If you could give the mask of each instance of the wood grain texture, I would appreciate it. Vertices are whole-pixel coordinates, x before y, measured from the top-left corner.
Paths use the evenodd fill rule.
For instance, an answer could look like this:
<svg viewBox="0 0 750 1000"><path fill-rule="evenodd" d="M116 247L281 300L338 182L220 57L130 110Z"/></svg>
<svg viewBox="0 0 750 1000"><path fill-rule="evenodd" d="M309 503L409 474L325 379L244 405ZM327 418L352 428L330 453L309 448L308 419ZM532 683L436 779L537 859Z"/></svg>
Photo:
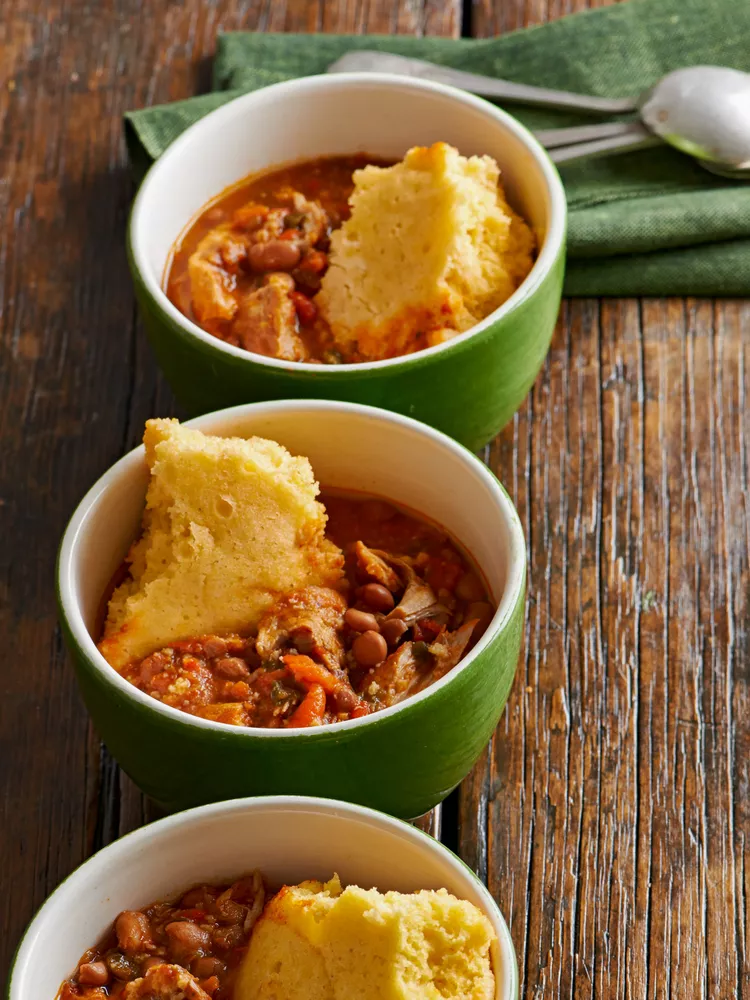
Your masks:
<svg viewBox="0 0 750 1000"><path fill-rule="evenodd" d="M614 303L577 302L564 308L547 364L524 410L490 450L489 462L511 491L526 526L530 564L529 605L525 649L509 705L490 750L461 791L460 853L486 877L512 927L527 996L562 997L740 997L748 995L748 654L746 634L748 577L746 358L750 311L739 303L629 301Z"/></svg>
<svg viewBox="0 0 750 1000"><path fill-rule="evenodd" d="M461 790L459 848L466 861L481 871L511 925L526 997L726 998L750 996L748 746L750 726L750 653L747 636L749 570L747 484L749 415L746 409L750 308L746 303L693 301L578 301L564 305L549 357L524 408L488 451L488 462L510 490L526 527L530 574L525 647L509 705L490 749ZM481 0L472 6L472 33L483 36L540 22L593 4L532 0L504 3Z"/></svg>
<svg viewBox="0 0 750 1000"><path fill-rule="evenodd" d="M750 998L750 660L746 625L750 598L747 393L750 308L734 301L585 301L564 305L549 358L526 404L485 455L516 501L527 535L530 570L525 646L515 687L495 738L460 793L459 847L464 858L486 878L513 931L526 998ZM176 412L139 329L123 249L124 224L131 194L119 117L126 108L183 97L205 86L218 30L365 31L487 35L558 17L589 5L581 0L199 0L49 0L6 0L0 19L0 443L0 627L6 658L0 681L0 857L7 859L0 896L0 978L26 921L52 888L90 852L156 815L90 732L56 628L52 582L55 548L66 519L89 484L138 438L145 418ZM436 831L434 816L420 825Z"/></svg>
<svg viewBox="0 0 750 1000"><path fill-rule="evenodd" d="M155 366L139 326L124 251L124 225L132 193L122 138L121 115L129 108L185 97L206 86L218 30L254 30L458 33L460 4L412 0L248 0L100 0L5 0L0 17L0 518L0 628L6 657L0 681L0 856L5 860L0 897L0 978L2 982L22 929L48 893L91 852L155 816L153 809L119 770L91 731L67 663L55 617L53 573L57 541L77 501L102 472L139 438L147 416L179 414ZM422 825L435 832L435 816Z"/></svg>

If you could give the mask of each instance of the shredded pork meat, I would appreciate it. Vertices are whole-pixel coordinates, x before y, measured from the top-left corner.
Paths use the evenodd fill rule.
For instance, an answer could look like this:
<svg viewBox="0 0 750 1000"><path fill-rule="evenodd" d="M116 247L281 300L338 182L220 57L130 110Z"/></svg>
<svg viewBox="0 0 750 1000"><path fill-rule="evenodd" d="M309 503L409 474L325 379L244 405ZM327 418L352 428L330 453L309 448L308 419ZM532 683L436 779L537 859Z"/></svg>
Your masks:
<svg viewBox="0 0 750 1000"><path fill-rule="evenodd" d="M223 223L210 230L190 256L188 266L193 311L197 320L211 332L225 336L229 341L249 351L289 361L308 361L309 352L300 336L300 315L314 315L315 309L296 289L295 275L302 259L328 232L330 218L321 206L290 187L279 192L277 197L285 205L270 209L262 205L249 204L237 211L234 221Z"/></svg>
<svg viewBox="0 0 750 1000"><path fill-rule="evenodd" d="M431 674L431 680L438 680L459 663L471 639L478 620L474 619L464 623L461 627L454 631L442 631L428 647L429 652L433 658L434 664Z"/></svg>
<svg viewBox="0 0 750 1000"><path fill-rule="evenodd" d="M260 622L256 644L256 650L262 659L268 660L288 645L294 646L300 653L315 657L333 672L339 671L343 662L344 650L341 638L347 604L341 594L329 588L319 587L307 587L288 595L275 603Z"/></svg>
<svg viewBox="0 0 750 1000"><path fill-rule="evenodd" d="M415 643L408 641L402 644L371 672L365 687L365 696L375 704L392 705L401 701L409 695L417 686L425 665L424 658L420 659L415 653Z"/></svg>
<svg viewBox="0 0 750 1000"><path fill-rule="evenodd" d="M199 322L210 324L217 321L231 321L239 308L234 293L236 285L236 269L239 254L246 255L245 241L231 230L231 226L221 226L209 233L201 242L190 258L188 268L192 291L193 309Z"/></svg>
<svg viewBox="0 0 750 1000"><path fill-rule="evenodd" d="M394 592L404 587L396 571L388 564L384 555L369 548L362 541L357 541L354 546L354 550L359 570L366 576L386 587L390 591Z"/></svg>
<svg viewBox="0 0 750 1000"><path fill-rule="evenodd" d="M240 296L234 319L233 329L241 347L253 352L290 361L303 361L308 357L308 353L299 335L296 309L289 293L294 290L294 280L286 273L269 273L263 279L263 286Z"/></svg>
<svg viewBox="0 0 750 1000"><path fill-rule="evenodd" d="M125 1000L210 1000L209 996L200 986L194 977L184 967L164 963L150 968L143 977L135 980L127 985L123 995Z"/></svg>

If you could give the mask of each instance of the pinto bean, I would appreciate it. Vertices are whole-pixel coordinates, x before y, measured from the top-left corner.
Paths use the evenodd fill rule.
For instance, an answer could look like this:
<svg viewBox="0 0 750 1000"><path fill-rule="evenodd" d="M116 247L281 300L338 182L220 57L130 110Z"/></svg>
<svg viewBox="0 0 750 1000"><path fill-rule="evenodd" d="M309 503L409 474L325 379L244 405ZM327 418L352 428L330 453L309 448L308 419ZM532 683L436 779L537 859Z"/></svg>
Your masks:
<svg viewBox="0 0 750 1000"><path fill-rule="evenodd" d="M224 962L217 958L212 956L196 958L191 965L191 973L199 979L206 979L212 976L220 976L226 969Z"/></svg>
<svg viewBox="0 0 750 1000"><path fill-rule="evenodd" d="M253 244L248 251L248 261L252 270L259 273L274 271L287 271L293 269L300 260L301 253L299 248L294 242L286 240L272 240L266 242Z"/></svg>
<svg viewBox="0 0 750 1000"><path fill-rule="evenodd" d="M352 712L360 702L358 697L348 684L342 683L333 692L333 699L336 709L340 712Z"/></svg>
<svg viewBox="0 0 750 1000"><path fill-rule="evenodd" d="M172 657L170 653L166 651L158 651L142 660L139 670L142 683L149 685L155 676L168 668L172 662Z"/></svg>
<svg viewBox="0 0 750 1000"><path fill-rule="evenodd" d="M144 951L151 942L150 926L148 918L144 913L137 911L122 911L115 921L115 929L119 947L128 955L133 955Z"/></svg>
<svg viewBox="0 0 750 1000"><path fill-rule="evenodd" d="M397 644L406 631L408 631L408 627L404 621L397 619L389 619L381 624L380 631L389 646L393 646Z"/></svg>
<svg viewBox="0 0 750 1000"><path fill-rule="evenodd" d="M358 636L351 649L359 665L365 667L373 667L383 661L387 655L388 651L386 640L379 633L372 631L367 631Z"/></svg>
<svg viewBox="0 0 750 1000"><path fill-rule="evenodd" d="M368 631L380 632L380 627L376 618L372 614L353 608L349 608L344 616L344 620L347 625L355 631L361 633Z"/></svg>
<svg viewBox="0 0 750 1000"><path fill-rule="evenodd" d="M213 658L220 656L225 656L227 652L227 644L225 640L218 636L212 636L205 642L203 647L206 657Z"/></svg>
<svg viewBox="0 0 750 1000"><path fill-rule="evenodd" d="M375 611L386 613L390 611L394 606L395 602L393 596L389 590L381 584L375 583L368 583L361 588L359 592L362 600L371 608Z"/></svg>
<svg viewBox="0 0 750 1000"><path fill-rule="evenodd" d="M84 985L101 986L105 985L109 982L110 974L106 964L102 961L82 963L78 969L77 977L80 984Z"/></svg>
<svg viewBox="0 0 750 1000"><path fill-rule="evenodd" d="M198 955L202 949L208 947L210 940L210 934L191 921L175 921L166 925L165 930L169 940L169 948L170 954L178 964L187 964Z"/></svg>
<svg viewBox="0 0 750 1000"><path fill-rule="evenodd" d="M215 662L213 670L216 674L224 678L231 680L239 680L249 676L249 670L245 661L238 657L225 657Z"/></svg>

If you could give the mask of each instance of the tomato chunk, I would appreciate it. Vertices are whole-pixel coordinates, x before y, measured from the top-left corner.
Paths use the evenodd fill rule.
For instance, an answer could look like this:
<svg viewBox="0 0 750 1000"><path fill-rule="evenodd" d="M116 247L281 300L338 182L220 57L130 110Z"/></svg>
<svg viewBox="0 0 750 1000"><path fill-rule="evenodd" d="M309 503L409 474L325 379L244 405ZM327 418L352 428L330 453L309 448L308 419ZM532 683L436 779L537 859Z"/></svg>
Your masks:
<svg viewBox="0 0 750 1000"><path fill-rule="evenodd" d="M308 325L316 319L318 313L316 305L312 300L302 293L296 290L289 293L289 296L293 302L299 319L304 325Z"/></svg>

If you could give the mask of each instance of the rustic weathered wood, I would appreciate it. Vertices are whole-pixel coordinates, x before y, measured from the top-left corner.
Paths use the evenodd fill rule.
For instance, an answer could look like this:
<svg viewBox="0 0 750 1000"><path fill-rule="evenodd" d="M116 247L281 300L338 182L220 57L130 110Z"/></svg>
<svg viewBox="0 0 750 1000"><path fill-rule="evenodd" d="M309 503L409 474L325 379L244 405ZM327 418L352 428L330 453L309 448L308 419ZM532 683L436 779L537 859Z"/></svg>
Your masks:
<svg viewBox="0 0 750 1000"><path fill-rule="evenodd" d="M564 306L549 358L526 405L485 455L513 495L527 531L530 571L525 648L509 705L494 740L461 791L459 845L463 857L485 877L511 925L527 997L749 997L750 989L750 668L746 630L749 584L747 361L750 309L740 302L580 301ZM66 519L89 483L138 438L145 417L175 410L136 321L123 247L124 222L131 194L119 122L125 108L182 97L204 86L217 29L488 34L550 19L587 6L586 0L370 0L152 1L6 0L0 30L0 524L0 632L5 642L0 686L0 856L5 861L0 900L0 977L28 918L51 889L91 851L155 816L152 808L118 770L89 728L56 628L52 580L55 546Z"/></svg>
<svg viewBox="0 0 750 1000"><path fill-rule="evenodd" d="M184 97L205 86L217 30L298 30L458 33L459 3L376 0L372 3L262 0L171 3L166 0L108 0L92 5L80 0L7 0L0 19L0 351L0 538L0 633L3 637L4 665L0 682L0 857L4 858L0 911L0 976L2 980L24 925L48 893L89 853L154 816L152 808L117 768L91 732L65 656L55 618L53 572L56 545L67 518L88 486L126 449L135 445L146 417L176 411L138 327L124 250L124 225L132 192L121 133L121 114L128 108Z"/></svg>
<svg viewBox="0 0 750 1000"><path fill-rule="evenodd" d="M438 806L426 814L413 821L414 825L423 831L440 840L442 828L442 806Z"/></svg>
<svg viewBox="0 0 750 1000"><path fill-rule="evenodd" d="M528 531L530 575L526 647L509 705L490 752L462 788L460 844L463 857L485 875L511 925L528 996L744 996L748 988L748 654L745 632L748 569L746 368L744 352L750 321L747 307L736 303L577 303L564 309L549 360L523 412L492 449L490 463L510 488Z"/></svg>
<svg viewBox="0 0 750 1000"><path fill-rule="evenodd" d="M459 847L465 859L484 875L512 926L526 997L747 997L750 981L748 876L750 817L748 806L750 661L746 632L748 608L747 411L749 306L734 302L629 300L620 302L579 301L564 307L546 366L516 420L490 449L489 463L512 492L527 531L530 572L525 648L508 708L490 749L461 790ZM540 22L595 3L484 2L473 5L472 33L482 36Z"/></svg>

